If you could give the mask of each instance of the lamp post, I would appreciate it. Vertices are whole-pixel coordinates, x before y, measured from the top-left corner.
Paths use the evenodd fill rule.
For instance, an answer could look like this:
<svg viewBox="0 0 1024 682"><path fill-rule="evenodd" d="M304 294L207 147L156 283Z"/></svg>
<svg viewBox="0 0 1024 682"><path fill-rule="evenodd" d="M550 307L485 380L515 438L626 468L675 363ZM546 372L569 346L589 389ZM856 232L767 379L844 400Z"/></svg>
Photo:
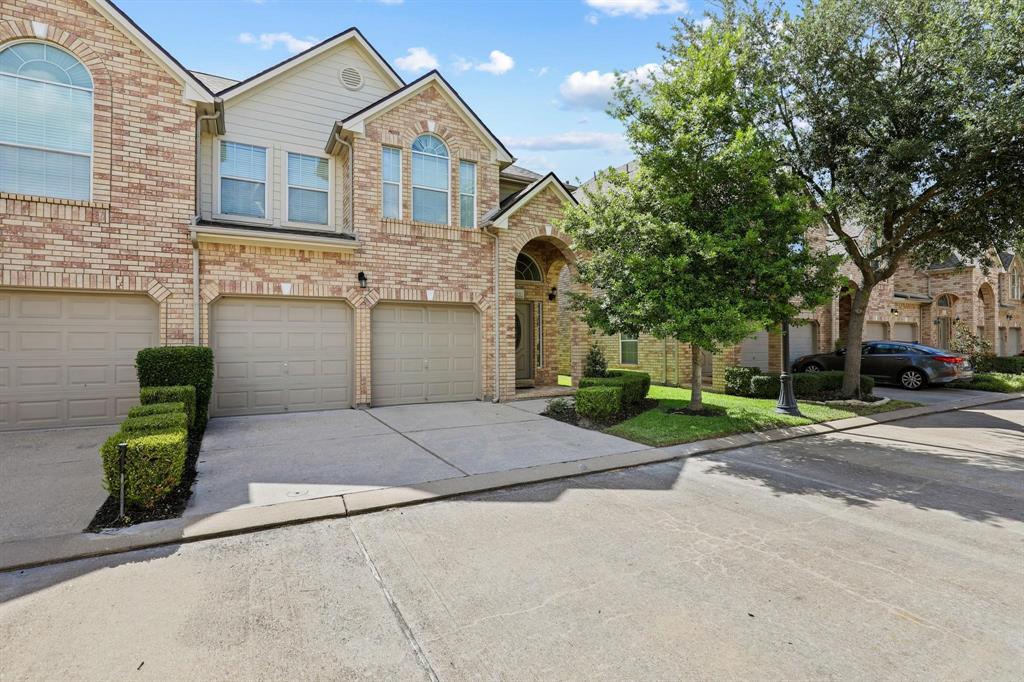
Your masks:
<svg viewBox="0 0 1024 682"><path fill-rule="evenodd" d="M780 375L780 392L776 409L776 413L794 416L803 416L799 410L793 389L792 378L790 371L789 334L789 322L786 318L782 323L782 371Z"/></svg>

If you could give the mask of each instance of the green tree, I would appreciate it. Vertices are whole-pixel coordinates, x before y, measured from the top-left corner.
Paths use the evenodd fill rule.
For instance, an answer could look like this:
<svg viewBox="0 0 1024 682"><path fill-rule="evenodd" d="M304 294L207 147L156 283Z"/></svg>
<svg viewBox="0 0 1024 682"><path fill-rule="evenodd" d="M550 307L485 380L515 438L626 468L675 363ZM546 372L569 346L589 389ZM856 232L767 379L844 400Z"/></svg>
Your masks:
<svg viewBox="0 0 1024 682"><path fill-rule="evenodd" d="M802 180L804 191L822 216L831 240L841 245L859 276L847 333L847 348L859 348L868 301L875 286L893 276L900 264L926 265L956 255L984 260L989 252L1019 245L1024 226L1024 4L1022 0L807 0L799 15L789 15L779 3L741 8L728 1L715 25L740 29L747 56L739 77L757 115L760 134L778 140L779 161ZM862 354L847 352L843 393L855 394Z"/></svg>
<svg viewBox="0 0 1024 682"><path fill-rule="evenodd" d="M579 206L568 209L561 226L587 256L579 264L579 279L591 287L592 294L574 294L573 301L589 324L607 333L649 334L690 344L693 349L691 409L702 409L700 348L712 352L738 343L753 331L795 315L801 307L816 305L831 297L836 261L807 244L807 228L821 219L810 210L800 182L779 167L773 143L756 132L755 113L737 86L742 57L738 32L683 23L666 51L661 75L645 86L621 82L613 114L623 122L638 164L634 173L604 171Z"/></svg>

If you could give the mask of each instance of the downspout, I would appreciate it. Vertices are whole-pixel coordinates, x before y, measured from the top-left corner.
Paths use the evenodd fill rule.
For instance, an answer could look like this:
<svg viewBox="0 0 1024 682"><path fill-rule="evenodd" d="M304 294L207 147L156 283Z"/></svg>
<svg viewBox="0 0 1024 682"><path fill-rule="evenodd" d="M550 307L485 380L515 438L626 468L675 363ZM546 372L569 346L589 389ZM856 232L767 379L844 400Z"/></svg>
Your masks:
<svg viewBox="0 0 1024 682"><path fill-rule="evenodd" d="M191 233L192 257L193 320L193 345L200 345L201 336L200 323L199 266L199 249L196 234L193 229ZM220 118L221 112L217 109L214 114L201 115L197 117L195 141L195 165L194 176L195 198L195 210L192 225L197 224L201 214L200 201L201 134L203 122L209 120L215 120Z"/></svg>
<svg viewBox="0 0 1024 682"><path fill-rule="evenodd" d="M342 145L346 148L348 153L349 167L348 179L349 183L349 191L348 195L349 203L349 228L352 233L355 233L354 214L354 151L350 143L342 139L339 133L335 132L334 137L336 142Z"/></svg>
<svg viewBox="0 0 1024 682"><path fill-rule="evenodd" d="M494 394L492 400L493 404L500 402L500 328L500 299L499 292L500 270L499 237L498 232L491 233L485 229L481 231L494 239L494 299L493 308L494 340L494 356L493 360L494 372Z"/></svg>

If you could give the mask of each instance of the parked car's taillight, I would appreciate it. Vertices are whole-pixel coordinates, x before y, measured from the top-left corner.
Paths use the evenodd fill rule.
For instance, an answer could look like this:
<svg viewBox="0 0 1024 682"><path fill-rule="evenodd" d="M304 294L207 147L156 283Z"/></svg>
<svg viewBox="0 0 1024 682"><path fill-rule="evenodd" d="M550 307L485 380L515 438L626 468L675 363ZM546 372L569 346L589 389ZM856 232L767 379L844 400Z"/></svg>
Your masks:
<svg viewBox="0 0 1024 682"><path fill-rule="evenodd" d="M948 364L960 364L964 362L963 358L952 356L943 356L934 356L934 359Z"/></svg>

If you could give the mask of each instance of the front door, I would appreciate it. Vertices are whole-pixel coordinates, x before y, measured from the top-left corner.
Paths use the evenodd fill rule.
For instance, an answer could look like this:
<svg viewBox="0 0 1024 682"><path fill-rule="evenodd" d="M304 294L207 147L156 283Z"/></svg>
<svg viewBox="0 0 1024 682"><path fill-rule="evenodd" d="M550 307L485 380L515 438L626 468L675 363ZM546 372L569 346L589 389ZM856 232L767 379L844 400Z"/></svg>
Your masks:
<svg viewBox="0 0 1024 682"><path fill-rule="evenodd" d="M517 302L515 313L515 348L516 370L516 386L533 386L533 360L532 356L533 342L533 305L528 302Z"/></svg>

